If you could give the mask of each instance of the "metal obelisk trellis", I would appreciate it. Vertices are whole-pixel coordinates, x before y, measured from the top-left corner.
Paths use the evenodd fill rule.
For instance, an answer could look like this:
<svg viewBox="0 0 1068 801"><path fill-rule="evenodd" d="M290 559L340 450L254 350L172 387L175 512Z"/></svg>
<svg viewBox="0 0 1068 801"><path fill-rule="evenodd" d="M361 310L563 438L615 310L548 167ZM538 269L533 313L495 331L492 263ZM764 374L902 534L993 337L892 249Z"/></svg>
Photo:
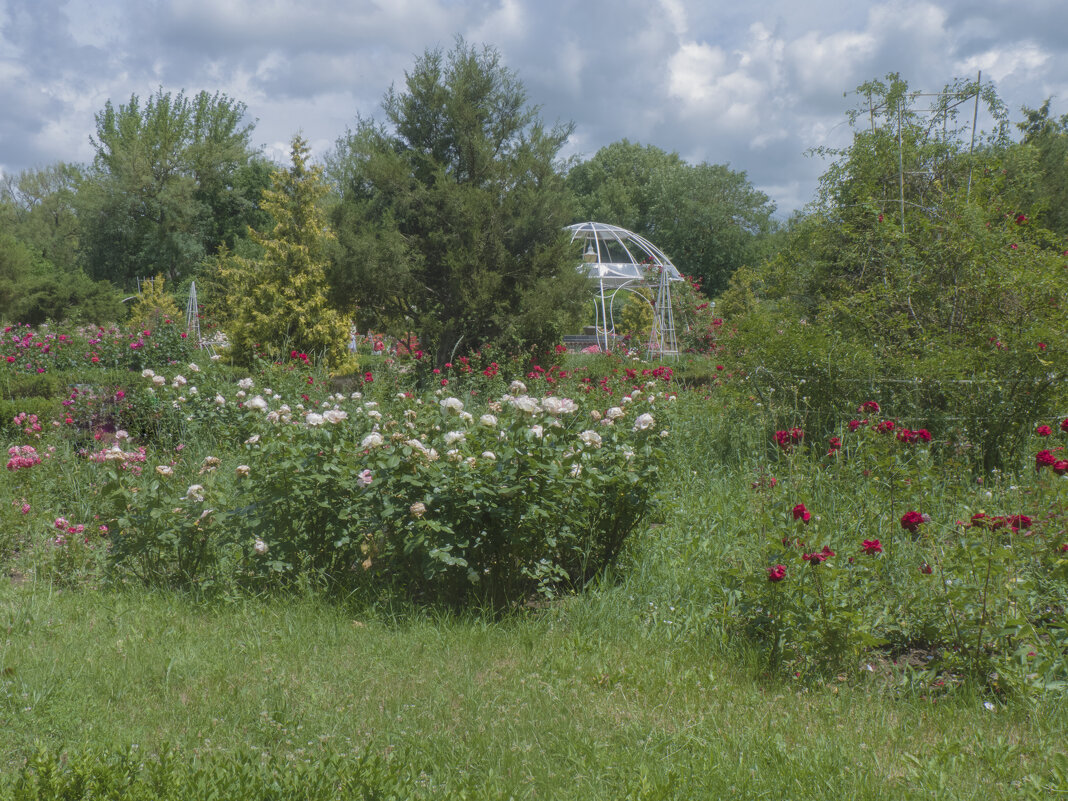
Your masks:
<svg viewBox="0 0 1068 801"><path fill-rule="evenodd" d="M651 359L678 356L678 349L675 332L668 271L661 266L653 322L650 332L650 337L647 348L647 357Z"/></svg>
<svg viewBox="0 0 1068 801"><path fill-rule="evenodd" d="M186 332L188 337L193 339L196 348L206 350L212 357L216 356L213 344L201 338L199 307L195 283L195 281L190 283L190 289L186 312Z"/></svg>
<svg viewBox="0 0 1068 801"><path fill-rule="evenodd" d="M202 346L199 319L199 314L197 296L195 281L190 283L190 289L186 311L186 331L188 336L192 338L198 348Z"/></svg>

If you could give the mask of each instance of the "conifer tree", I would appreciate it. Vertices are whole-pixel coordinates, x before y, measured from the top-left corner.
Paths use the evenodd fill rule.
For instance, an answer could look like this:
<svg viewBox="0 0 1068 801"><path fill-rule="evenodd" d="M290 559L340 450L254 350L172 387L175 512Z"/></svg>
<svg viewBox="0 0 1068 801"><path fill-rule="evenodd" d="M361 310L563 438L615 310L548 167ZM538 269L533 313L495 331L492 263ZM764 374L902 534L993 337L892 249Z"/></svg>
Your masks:
<svg viewBox="0 0 1068 801"><path fill-rule="evenodd" d="M262 206L274 221L274 227L264 232L250 230L250 237L262 251L258 257L246 258L224 253L218 259L220 283L229 289L225 305L231 320L226 327L236 360L248 363L257 352L272 357L283 356L294 350L337 364L343 356L348 332L347 322L328 304L325 274L327 246L333 235L326 228L321 201L327 190L318 167L308 166L308 143L298 135L292 140L291 167L274 172L270 188L264 191Z"/></svg>

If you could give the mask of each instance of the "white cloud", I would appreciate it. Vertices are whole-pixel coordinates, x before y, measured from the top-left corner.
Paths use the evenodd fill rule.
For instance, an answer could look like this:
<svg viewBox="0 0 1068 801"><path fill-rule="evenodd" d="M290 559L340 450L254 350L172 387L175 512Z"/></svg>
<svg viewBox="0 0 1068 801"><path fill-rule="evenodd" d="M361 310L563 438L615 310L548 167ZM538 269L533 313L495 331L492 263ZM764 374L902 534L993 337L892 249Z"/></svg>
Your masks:
<svg viewBox="0 0 1068 801"><path fill-rule="evenodd" d="M1018 43L1010 46L992 48L984 52L970 56L957 62L956 71L964 75L975 74L980 70L991 79L999 82L1011 77L1016 77L1023 80L1029 80L1037 76L1049 63L1051 55L1034 43Z"/></svg>
<svg viewBox="0 0 1068 801"><path fill-rule="evenodd" d="M770 0L757 6L714 0L345 0L0 0L0 156L9 170L60 160L89 160L93 115L109 97L116 104L157 89L223 92L247 104L250 117L259 119L253 140L270 144L270 154L285 159L291 134L301 129L319 155L360 115L378 116L381 96L427 48L450 49L458 32L472 45L495 44L505 65L515 70L547 121L574 120L578 128L567 150L590 156L601 146L624 138L743 170L776 199L784 212L807 200L824 165L801 154L809 147L849 142L843 111L857 99L842 96L864 81L900 71L914 89L936 90L955 77L972 77L978 69L995 82L1009 109L1037 105L1054 94L1054 114L1068 113L1068 42L1059 32L1068 29L1068 2L1040 0L1006 9L1002 0L809 0Z"/></svg>

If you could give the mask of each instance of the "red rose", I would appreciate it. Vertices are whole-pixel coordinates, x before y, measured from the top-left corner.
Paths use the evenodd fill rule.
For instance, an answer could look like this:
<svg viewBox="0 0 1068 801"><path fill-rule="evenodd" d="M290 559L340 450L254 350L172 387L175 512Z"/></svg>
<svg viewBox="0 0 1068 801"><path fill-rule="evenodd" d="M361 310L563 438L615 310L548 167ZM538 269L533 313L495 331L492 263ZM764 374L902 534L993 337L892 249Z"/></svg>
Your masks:
<svg viewBox="0 0 1068 801"><path fill-rule="evenodd" d="M802 554L803 561L808 561L812 565L816 565L822 563L829 557L835 555L835 552L825 545L820 552L817 552Z"/></svg>
<svg viewBox="0 0 1068 801"><path fill-rule="evenodd" d="M811 513L806 508L803 504L797 504L792 511L794 521L801 520L806 523L808 523L811 517Z"/></svg>
<svg viewBox="0 0 1068 801"><path fill-rule="evenodd" d="M1042 437L1048 437L1053 433L1049 425L1040 425L1035 429L1035 434Z"/></svg>
<svg viewBox="0 0 1068 801"><path fill-rule="evenodd" d="M933 569L930 564L925 562L920 566L919 570L922 574L926 575L930 575L933 573Z"/></svg>
<svg viewBox="0 0 1068 801"><path fill-rule="evenodd" d="M912 533L916 533L920 525L925 522L921 513L914 511L910 511L901 516L900 523L902 528Z"/></svg>
<svg viewBox="0 0 1068 801"><path fill-rule="evenodd" d="M785 565L778 564L773 567L767 569L768 580L771 582L778 582L784 579L786 571Z"/></svg>
<svg viewBox="0 0 1068 801"><path fill-rule="evenodd" d="M1049 450L1043 450L1035 455L1036 470L1040 469L1045 466L1052 466L1056 464L1056 459Z"/></svg>
<svg viewBox="0 0 1068 801"><path fill-rule="evenodd" d="M1060 423L1060 428L1062 432L1068 433L1068 418L1066 418Z"/></svg>
<svg viewBox="0 0 1068 801"><path fill-rule="evenodd" d="M1008 524L1016 531L1023 529L1029 529L1032 525L1032 521L1030 517L1026 515L1014 515L1007 519Z"/></svg>
<svg viewBox="0 0 1068 801"><path fill-rule="evenodd" d="M857 408L858 413L867 413L865 412L877 413L880 411L880 407L878 403L874 401L866 401Z"/></svg>
<svg viewBox="0 0 1068 801"><path fill-rule="evenodd" d="M1068 474L1068 460L1059 460L1051 466L1054 473L1060 476Z"/></svg>
<svg viewBox="0 0 1068 801"><path fill-rule="evenodd" d="M863 540L862 547L865 553L871 555L878 553L882 553L882 549L881 542L877 539L873 540Z"/></svg>

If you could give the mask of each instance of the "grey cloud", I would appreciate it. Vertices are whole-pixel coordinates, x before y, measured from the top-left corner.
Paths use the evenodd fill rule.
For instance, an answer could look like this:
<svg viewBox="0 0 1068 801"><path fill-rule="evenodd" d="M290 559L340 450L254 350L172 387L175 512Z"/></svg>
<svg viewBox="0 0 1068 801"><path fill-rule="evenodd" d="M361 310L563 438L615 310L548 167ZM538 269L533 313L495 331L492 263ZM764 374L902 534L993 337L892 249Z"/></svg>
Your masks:
<svg viewBox="0 0 1068 801"><path fill-rule="evenodd" d="M1068 92L1068 61L1061 31L1068 29L1068 5L1058 0L1033 0L1020 8L997 0L885 0L880 2L772 0L758 5L694 0L367 0L308 0L302 4L219 0L7 0L0 29L0 97L0 166L8 171L43 162L78 159L93 128L92 114L108 96L116 103L157 88L222 91L248 104L250 117L259 119L254 138L275 147L299 129L315 144L333 142L358 115L380 117L380 98L426 48L450 48L455 34L497 46L503 61L517 72L546 121L571 120L578 126L565 154L592 155L599 147L624 138L676 151L688 159L730 164L772 195L784 214L810 199L825 165L802 154L813 146L847 144L850 134L842 113L858 99L848 95L859 83L897 70L916 88L936 90L966 67L996 78L1008 106L1038 105L1048 93ZM120 23L97 26L105 35L76 30L80 20L96 12ZM672 76L672 58L689 70ZM1067 96L1054 106L1058 114L1068 111Z"/></svg>

